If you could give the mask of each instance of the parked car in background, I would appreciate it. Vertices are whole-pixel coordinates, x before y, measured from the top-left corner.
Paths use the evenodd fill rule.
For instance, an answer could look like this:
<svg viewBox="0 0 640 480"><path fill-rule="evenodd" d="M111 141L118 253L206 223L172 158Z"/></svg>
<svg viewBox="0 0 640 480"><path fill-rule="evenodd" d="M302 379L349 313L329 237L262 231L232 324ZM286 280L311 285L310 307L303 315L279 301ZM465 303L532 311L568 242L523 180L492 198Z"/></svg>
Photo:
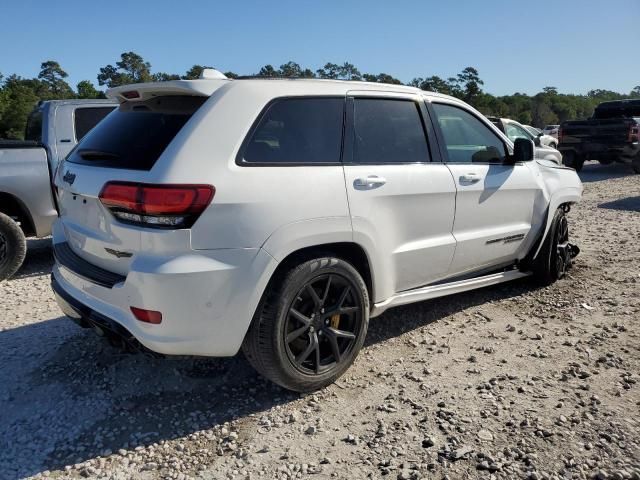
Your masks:
<svg viewBox="0 0 640 480"><path fill-rule="evenodd" d="M488 117L491 122L498 127L513 143L518 138L528 139L533 141L535 145L535 158L542 160L547 160L552 161L559 165L562 164L562 156L560 152L554 148L543 145L540 138L529 131L521 124L514 120L504 118L492 117Z"/></svg>
<svg viewBox="0 0 640 480"><path fill-rule="evenodd" d="M560 127L559 140L559 148L563 154L565 165L581 170L586 160L597 160L602 164L609 164L615 162L630 164L636 173L640 173L640 100L633 99L607 102L602 103L596 107L593 115L589 120L563 122Z"/></svg>
<svg viewBox="0 0 640 480"><path fill-rule="evenodd" d="M291 390L311 391L333 382L352 364L365 339L369 319L391 307L499 283L532 275L545 285L563 276L577 250L569 242L566 211L581 198L582 186L574 170L533 160L534 142L521 137L512 142L479 112L458 99L405 86L331 80L229 79L222 78L129 85L108 90L121 105L82 140L55 175L61 214L54 226L52 286L62 310L79 323L110 337L165 354L231 356L241 348L252 365L266 377Z"/></svg>
<svg viewBox="0 0 640 480"><path fill-rule="evenodd" d="M542 130L539 129L532 126L527 125L523 125L524 128L535 137L539 138L541 144L547 146L551 148L557 149L557 145L558 143L557 138L553 137L549 135L545 135Z"/></svg>
<svg viewBox="0 0 640 480"><path fill-rule="evenodd" d="M543 132L546 136L547 135L551 136L557 139L558 137L558 130L560 125L548 125L544 127Z"/></svg>
<svg viewBox="0 0 640 480"><path fill-rule="evenodd" d="M61 100L41 102L29 116L24 141L0 141L0 281L12 275L22 265L26 252L26 236L45 237L50 235L52 222L57 216L54 194L51 187L51 179L60 159L64 158L82 137L104 117L115 108L114 102L109 100Z"/></svg>

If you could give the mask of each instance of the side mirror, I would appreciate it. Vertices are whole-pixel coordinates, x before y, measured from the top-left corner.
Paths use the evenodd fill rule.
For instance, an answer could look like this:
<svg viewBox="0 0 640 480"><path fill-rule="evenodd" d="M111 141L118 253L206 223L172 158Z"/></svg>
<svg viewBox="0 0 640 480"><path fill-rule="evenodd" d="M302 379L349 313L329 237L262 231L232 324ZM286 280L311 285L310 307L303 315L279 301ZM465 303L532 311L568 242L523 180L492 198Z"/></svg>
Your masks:
<svg viewBox="0 0 640 480"><path fill-rule="evenodd" d="M517 138L514 143L514 149L513 153L510 157L510 163L515 164L515 163L531 161L534 157L534 150L535 152L534 142L531 140L523 138Z"/></svg>
<svg viewBox="0 0 640 480"><path fill-rule="evenodd" d="M533 140L534 143L536 147L538 147L542 144L541 143L540 137L535 137Z"/></svg>

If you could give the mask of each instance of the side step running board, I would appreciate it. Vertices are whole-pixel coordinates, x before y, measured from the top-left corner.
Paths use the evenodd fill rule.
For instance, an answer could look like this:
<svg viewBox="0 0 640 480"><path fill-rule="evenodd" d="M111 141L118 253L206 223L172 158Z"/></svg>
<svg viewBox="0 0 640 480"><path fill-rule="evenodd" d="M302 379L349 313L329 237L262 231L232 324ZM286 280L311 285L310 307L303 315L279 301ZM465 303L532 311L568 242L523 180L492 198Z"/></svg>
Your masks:
<svg viewBox="0 0 640 480"><path fill-rule="evenodd" d="M518 270L512 270L444 284L434 285L403 292L373 306L370 316L373 317L379 315L389 308L410 303L426 300L480 288L530 276L531 272L522 272Z"/></svg>

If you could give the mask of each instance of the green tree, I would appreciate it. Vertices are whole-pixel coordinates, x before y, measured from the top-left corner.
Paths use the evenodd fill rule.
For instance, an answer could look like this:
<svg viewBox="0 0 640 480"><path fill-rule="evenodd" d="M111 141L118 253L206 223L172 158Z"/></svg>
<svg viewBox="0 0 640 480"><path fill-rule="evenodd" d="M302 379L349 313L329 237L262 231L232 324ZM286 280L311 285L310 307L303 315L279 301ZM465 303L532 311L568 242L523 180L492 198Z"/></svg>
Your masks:
<svg viewBox="0 0 640 480"><path fill-rule="evenodd" d="M478 70L473 67L466 67L462 72L457 75L457 83L460 87L465 101L473 105L474 101L482 92L481 86L485 83L480 79Z"/></svg>
<svg viewBox="0 0 640 480"><path fill-rule="evenodd" d="M69 85L64 79L68 77L68 75L62 68L58 62L51 60L49 60L42 63L38 78L41 82L39 95L44 98L59 99L72 98L75 94Z"/></svg>
<svg viewBox="0 0 640 480"><path fill-rule="evenodd" d="M187 80L199 79L201 75L203 70L207 68L215 68L213 67L208 66L204 66L197 64L191 67L181 78Z"/></svg>
<svg viewBox="0 0 640 480"><path fill-rule="evenodd" d="M17 139L23 139L27 118L29 114L37 104L40 99L37 93L37 88L40 82L22 78L16 75L11 75L5 81L2 88L2 94L4 106L0 120L0 138Z"/></svg>
<svg viewBox="0 0 640 480"><path fill-rule="evenodd" d="M100 86L105 85L109 88L127 84L149 82L154 80L151 74L151 64L147 62L139 55L133 52L126 52L121 54L121 60L114 65L109 64L104 67L100 68L100 72L97 77Z"/></svg>
<svg viewBox="0 0 640 480"><path fill-rule="evenodd" d="M154 73L152 76L152 81L157 82L169 81L174 80L178 80L182 77L176 74L170 74L163 72L157 72L159 73Z"/></svg>
<svg viewBox="0 0 640 480"><path fill-rule="evenodd" d="M380 73L376 75L366 73L362 75L362 80L369 82L381 83L392 84L403 84L400 80L388 74L384 73Z"/></svg>
<svg viewBox="0 0 640 480"><path fill-rule="evenodd" d="M272 65L268 64L264 66L263 66L258 73L257 76L268 77L278 77L280 76L280 72L273 67Z"/></svg>
<svg viewBox="0 0 640 480"><path fill-rule="evenodd" d="M411 85L415 86L423 90L428 91L450 95L452 94L452 91L450 83L438 76L432 76L427 78L423 78L419 77L412 80Z"/></svg>
<svg viewBox="0 0 640 480"><path fill-rule="evenodd" d="M103 92L96 89L92 83L88 80L81 80L77 85L76 89L77 93L77 97L81 99L89 99L106 98Z"/></svg>

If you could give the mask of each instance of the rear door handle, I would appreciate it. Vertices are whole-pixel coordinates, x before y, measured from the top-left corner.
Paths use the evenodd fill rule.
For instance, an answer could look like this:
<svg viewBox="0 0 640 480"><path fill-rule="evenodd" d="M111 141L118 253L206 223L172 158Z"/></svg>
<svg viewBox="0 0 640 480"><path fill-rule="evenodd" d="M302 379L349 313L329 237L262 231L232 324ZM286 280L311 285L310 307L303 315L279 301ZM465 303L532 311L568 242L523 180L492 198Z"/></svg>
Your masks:
<svg viewBox="0 0 640 480"><path fill-rule="evenodd" d="M386 178L375 175L370 175L365 178L356 178L354 181L354 187L358 189L370 189L379 187L386 184Z"/></svg>
<svg viewBox="0 0 640 480"><path fill-rule="evenodd" d="M467 174L461 175L459 178L459 182L462 184L473 184L478 182L481 180L481 176L477 174L473 173L469 173Z"/></svg>

